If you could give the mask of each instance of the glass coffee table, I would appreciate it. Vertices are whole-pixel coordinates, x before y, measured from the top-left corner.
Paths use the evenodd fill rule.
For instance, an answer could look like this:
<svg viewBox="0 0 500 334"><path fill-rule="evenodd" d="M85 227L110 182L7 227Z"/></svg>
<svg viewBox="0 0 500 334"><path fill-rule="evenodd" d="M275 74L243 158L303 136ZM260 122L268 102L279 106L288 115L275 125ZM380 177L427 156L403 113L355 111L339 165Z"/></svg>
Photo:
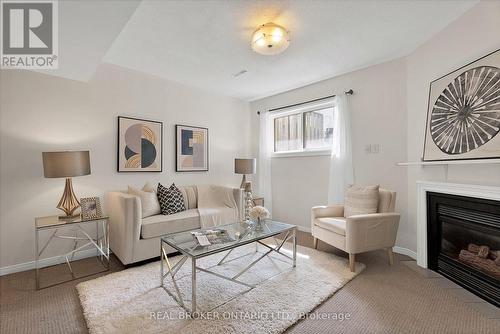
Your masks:
<svg viewBox="0 0 500 334"><path fill-rule="evenodd" d="M297 246L296 233L296 226L266 219L259 224L251 224L240 222L219 226L209 229L203 229L181 232L167 235L161 238L161 286L176 302L188 312L197 312L196 294L197 271L209 274L248 287L244 294L257 286L246 283L238 279L242 275L261 260L272 253L276 253L290 260L292 266L296 267L296 250ZM201 258L228 251L216 265L217 266L224 264L226 260L234 249L254 242L256 246L255 253L259 244L266 248L265 252L259 254L257 258L231 277L225 276L212 271L208 268L197 267L196 261ZM188 309L184 302L176 280L176 274L182 266L188 259L191 259L191 309ZM176 264L172 265L165 250L165 245L169 245L179 251L182 255ZM202 247L193 233L199 232L206 235L207 231L215 231L211 235L211 244ZM281 251L283 245L292 238L293 248L292 257ZM269 245L261 240L279 235L283 233L284 237L280 240L273 238L276 245ZM169 276L172 281L173 291L165 286L165 281Z"/></svg>

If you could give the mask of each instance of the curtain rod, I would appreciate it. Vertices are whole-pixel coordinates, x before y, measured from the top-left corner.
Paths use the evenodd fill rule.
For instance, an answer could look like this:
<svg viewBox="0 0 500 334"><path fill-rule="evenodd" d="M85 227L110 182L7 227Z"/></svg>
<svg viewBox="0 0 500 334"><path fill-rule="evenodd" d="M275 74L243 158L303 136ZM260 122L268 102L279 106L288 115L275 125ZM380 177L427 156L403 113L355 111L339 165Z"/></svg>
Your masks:
<svg viewBox="0 0 500 334"><path fill-rule="evenodd" d="M279 110L302 105L327 99L335 97L336 96L335 94L333 95L327 96L311 100L298 103L285 106L272 109L268 110L268 112L278 111ZM344 92L344 94L349 95L351 95L355 92L351 89L348 89L350 90ZM261 112L259 111L256 113L260 115Z"/></svg>

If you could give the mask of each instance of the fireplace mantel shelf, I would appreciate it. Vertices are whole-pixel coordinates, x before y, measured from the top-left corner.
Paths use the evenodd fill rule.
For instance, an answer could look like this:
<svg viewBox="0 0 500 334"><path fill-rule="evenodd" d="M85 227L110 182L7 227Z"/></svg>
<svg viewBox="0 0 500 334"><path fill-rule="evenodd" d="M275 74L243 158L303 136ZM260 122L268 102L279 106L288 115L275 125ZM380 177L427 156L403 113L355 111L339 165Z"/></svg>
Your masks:
<svg viewBox="0 0 500 334"><path fill-rule="evenodd" d="M396 163L396 166L415 166L438 165L459 165L482 164L500 164L500 159L476 159L472 160L459 160L437 161L426 161L404 162L400 162Z"/></svg>

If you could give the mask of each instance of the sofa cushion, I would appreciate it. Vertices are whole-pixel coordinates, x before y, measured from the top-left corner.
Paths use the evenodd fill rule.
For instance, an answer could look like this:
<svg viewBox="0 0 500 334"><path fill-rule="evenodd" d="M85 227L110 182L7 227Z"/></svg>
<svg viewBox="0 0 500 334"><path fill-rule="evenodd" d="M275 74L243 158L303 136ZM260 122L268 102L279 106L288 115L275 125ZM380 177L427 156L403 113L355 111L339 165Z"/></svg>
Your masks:
<svg viewBox="0 0 500 334"><path fill-rule="evenodd" d="M186 209L193 209L197 208L197 203L196 186L181 186L179 188L183 196Z"/></svg>
<svg viewBox="0 0 500 334"><path fill-rule="evenodd" d="M159 182L157 190L158 199L160 204L161 209L161 213L165 215L169 215L180 212L186 210L186 209L182 192L176 187L174 183L168 188L165 187Z"/></svg>
<svg viewBox="0 0 500 334"><path fill-rule="evenodd" d="M346 191L344 209L344 217L349 217L354 215L367 214L377 213L378 204L379 198L379 185L362 187L358 186L350 185Z"/></svg>
<svg viewBox="0 0 500 334"><path fill-rule="evenodd" d="M338 234L341 235L345 236L346 234L345 229L346 231L346 218L340 217L337 217L333 218L317 218L314 223L318 226Z"/></svg>
<svg viewBox="0 0 500 334"><path fill-rule="evenodd" d="M154 215L160 214L161 212L159 203L157 197L156 193L146 191L137 189L128 185L128 193L132 195L138 196L140 199L142 211L142 218L145 218Z"/></svg>
<svg viewBox="0 0 500 334"><path fill-rule="evenodd" d="M157 190L157 186L155 186L149 182L148 182L143 186L142 190L144 191L151 192L155 192L155 194Z"/></svg>
<svg viewBox="0 0 500 334"><path fill-rule="evenodd" d="M197 208L196 186L180 186L178 187L181 192L183 196L185 208L188 209L193 209ZM153 192L157 193L157 185L158 184L154 185L148 181L144 186L142 190L144 191Z"/></svg>
<svg viewBox="0 0 500 334"><path fill-rule="evenodd" d="M200 223L199 214L197 209L192 209L169 215L157 215L148 217L142 220L141 233L141 237L145 239L157 237L167 234L191 230L201 228Z"/></svg>

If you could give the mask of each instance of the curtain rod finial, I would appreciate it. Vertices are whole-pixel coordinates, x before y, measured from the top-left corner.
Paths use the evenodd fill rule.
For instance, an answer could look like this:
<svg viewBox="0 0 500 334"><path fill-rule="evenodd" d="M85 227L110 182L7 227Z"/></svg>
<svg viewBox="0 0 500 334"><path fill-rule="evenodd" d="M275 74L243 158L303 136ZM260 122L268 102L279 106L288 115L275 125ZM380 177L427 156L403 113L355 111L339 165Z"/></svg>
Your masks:
<svg viewBox="0 0 500 334"><path fill-rule="evenodd" d="M350 90L343 92L347 95L353 95L354 91L352 89L348 89Z"/></svg>

